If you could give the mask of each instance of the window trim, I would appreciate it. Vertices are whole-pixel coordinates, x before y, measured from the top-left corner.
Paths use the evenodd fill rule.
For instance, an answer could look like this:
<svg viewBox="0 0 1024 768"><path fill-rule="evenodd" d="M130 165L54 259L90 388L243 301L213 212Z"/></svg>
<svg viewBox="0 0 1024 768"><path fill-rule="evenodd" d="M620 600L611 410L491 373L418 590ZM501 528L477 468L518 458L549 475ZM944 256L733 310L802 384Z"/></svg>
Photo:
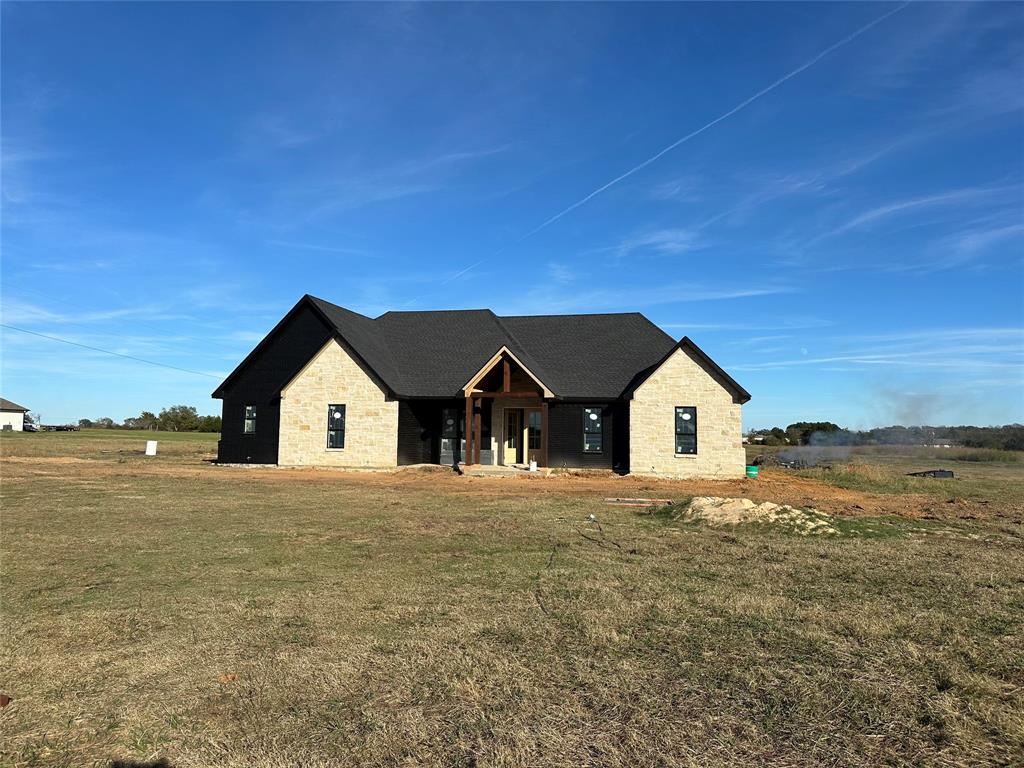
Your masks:
<svg viewBox="0 0 1024 768"><path fill-rule="evenodd" d="M243 436L255 435L257 426L256 419L256 405L245 405L243 408ZM252 428L248 429L251 421ZM250 416L250 411L252 411L252 415Z"/></svg>
<svg viewBox="0 0 1024 768"><path fill-rule="evenodd" d="M586 454L603 454L604 439L603 428L604 417L601 406L595 407L582 407L582 414L583 429L582 440L582 452ZM596 430L588 430L590 420L589 414L596 411L598 414L598 422L599 428ZM587 435L597 435L599 439L600 445L599 449L588 448Z"/></svg>
<svg viewBox="0 0 1024 768"><path fill-rule="evenodd" d="M695 457L699 455L698 414L697 406L675 406L673 414L673 451L675 456L680 458L691 457ZM693 431L692 435L695 449L691 452L686 452L682 453L678 451L678 439L680 435L684 435L689 436L689 433L683 433L678 431L678 426L679 412L682 410L692 411L693 425Z"/></svg>
<svg viewBox="0 0 1024 768"><path fill-rule="evenodd" d="M347 404L341 403L330 403L327 407L326 451L343 451L346 449L347 415ZM342 422L343 426L339 429L332 429L331 424L331 417L332 409L338 409L340 408L342 412ZM336 447L331 446L331 432L341 432L341 447Z"/></svg>

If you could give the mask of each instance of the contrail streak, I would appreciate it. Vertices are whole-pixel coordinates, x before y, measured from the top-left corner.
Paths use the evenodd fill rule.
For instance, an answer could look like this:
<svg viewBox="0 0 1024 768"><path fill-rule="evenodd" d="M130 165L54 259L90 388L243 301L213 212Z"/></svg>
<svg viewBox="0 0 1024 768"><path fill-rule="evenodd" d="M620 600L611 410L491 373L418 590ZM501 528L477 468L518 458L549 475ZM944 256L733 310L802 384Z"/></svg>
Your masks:
<svg viewBox="0 0 1024 768"><path fill-rule="evenodd" d="M519 242L536 234L611 187L653 163L672 150L742 110L758 99L774 90L789 80L805 71L836 50L848 44L888 18L901 11L910 4L909 0L896 8L884 14L837 42L823 50L796 68L746 99L728 111L674 142L634 167L594 190L576 202L556 214L522 237Z"/></svg>
<svg viewBox="0 0 1024 768"><path fill-rule="evenodd" d="M906 8L913 0L908 0L895 8L882 15L821 51L796 68L704 125L679 139L637 165L611 180L551 217L513 242L501 247L488 257L472 263L439 284L445 285L463 276L481 264L512 246L517 245L530 238L608 189L653 163L676 148L744 109L752 103L808 69L830 54L853 41L887 19ZM406 305L413 303L421 297L417 297L408 301Z"/></svg>

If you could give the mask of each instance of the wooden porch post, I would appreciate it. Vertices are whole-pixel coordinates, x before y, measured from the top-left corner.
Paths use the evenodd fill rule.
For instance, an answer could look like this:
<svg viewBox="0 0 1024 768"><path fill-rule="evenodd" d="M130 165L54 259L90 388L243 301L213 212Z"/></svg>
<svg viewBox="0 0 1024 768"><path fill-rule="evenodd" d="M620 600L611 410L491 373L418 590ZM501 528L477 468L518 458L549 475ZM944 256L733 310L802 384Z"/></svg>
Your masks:
<svg viewBox="0 0 1024 768"><path fill-rule="evenodd" d="M503 360L503 392L507 393L511 391L511 379L510 362L506 356Z"/></svg>
<svg viewBox="0 0 1024 768"><path fill-rule="evenodd" d="M473 403L471 395L467 392L466 399L466 408L465 417L464 436L465 448L463 454L463 464L468 466L471 462L472 455L471 451L472 447L473 415Z"/></svg>
<svg viewBox="0 0 1024 768"><path fill-rule="evenodd" d="M542 449L541 453L542 457L541 467L549 467L548 449L549 434L549 405L546 399L541 402L541 415Z"/></svg>
<svg viewBox="0 0 1024 768"><path fill-rule="evenodd" d="M482 402L478 400L476 404L474 419L474 428L475 432L474 439L474 464L480 465L482 436Z"/></svg>

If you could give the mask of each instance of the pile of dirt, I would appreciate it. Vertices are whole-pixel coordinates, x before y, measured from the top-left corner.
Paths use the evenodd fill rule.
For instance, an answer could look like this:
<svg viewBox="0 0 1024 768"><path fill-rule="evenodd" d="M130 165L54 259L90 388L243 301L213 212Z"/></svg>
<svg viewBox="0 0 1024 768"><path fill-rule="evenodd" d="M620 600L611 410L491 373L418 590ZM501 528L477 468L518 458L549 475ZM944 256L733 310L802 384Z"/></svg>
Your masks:
<svg viewBox="0 0 1024 768"><path fill-rule="evenodd" d="M767 502L756 503L749 499L705 496L693 498L683 510L679 519L688 522L701 522L714 526L723 526L749 523L775 524L790 528L796 533L804 535L838 534L838 530L831 525L832 517L815 509L799 509L791 506Z"/></svg>

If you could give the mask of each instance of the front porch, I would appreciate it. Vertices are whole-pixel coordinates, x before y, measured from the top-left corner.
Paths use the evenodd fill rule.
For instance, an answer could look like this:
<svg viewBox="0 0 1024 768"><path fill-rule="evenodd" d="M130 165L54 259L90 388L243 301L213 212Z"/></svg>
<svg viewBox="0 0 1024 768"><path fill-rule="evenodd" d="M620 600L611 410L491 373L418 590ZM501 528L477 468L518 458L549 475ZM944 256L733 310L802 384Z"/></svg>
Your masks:
<svg viewBox="0 0 1024 768"><path fill-rule="evenodd" d="M524 478L547 477L552 473L552 469L539 467L532 473L526 465L518 465L512 466L480 464L476 465L463 466L463 471L466 476L477 477L495 477Z"/></svg>
<svg viewBox="0 0 1024 768"><path fill-rule="evenodd" d="M467 468L498 467L511 469L513 473L524 470L534 461L538 467L549 467L549 402L554 394L512 353L504 347L465 385L465 441L464 464ZM490 436L485 446L484 427L485 411L489 411L491 422L489 429ZM492 450L490 461L481 462L482 451Z"/></svg>

